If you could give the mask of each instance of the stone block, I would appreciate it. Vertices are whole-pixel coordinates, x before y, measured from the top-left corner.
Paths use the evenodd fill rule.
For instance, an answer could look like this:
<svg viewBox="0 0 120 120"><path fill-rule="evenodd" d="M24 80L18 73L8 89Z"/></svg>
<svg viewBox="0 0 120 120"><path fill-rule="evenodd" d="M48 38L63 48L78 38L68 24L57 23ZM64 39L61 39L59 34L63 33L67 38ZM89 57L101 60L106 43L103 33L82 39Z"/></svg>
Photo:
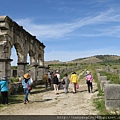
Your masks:
<svg viewBox="0 0 120 120"><path fill-rule="evenodd" d="M100 76L100 81L105 80L107 80L107 76Z"/></svg>
<svg viewBox="0 0 120 120"><path fill-rule="evenodd" d="M105 87L104 91L105 93L105 100L120 100L120 85L118 84L106 84Z"/></svg>
<svg viewBox="0 0 120 120"><path fill-rule="evenodd" d="M105 86L106 84L110 84L110 81L106 80L108 81L104 80L102 80L100 86L101 84L101 88L104 92Z"/></svg>
<svg viewBox="0 0 120 120"><path fill-rule="evenodd" d="M120 100L106 100L105 103L106 109L110 110L111 108L111 110L116 109L120 109Z"/></svg>
<svg viewBox="0 0 120 120"><path fill-rule="evenodd" d="M97 73L98 81L100 81L100 73Z"/></svg>
<svg viewBox="0 0 120 120"><path fill-rule="evenodd" d="M104 89L104 85L106 82L106 80L102 80L100 83L100 86L102 90Z"/></svg>

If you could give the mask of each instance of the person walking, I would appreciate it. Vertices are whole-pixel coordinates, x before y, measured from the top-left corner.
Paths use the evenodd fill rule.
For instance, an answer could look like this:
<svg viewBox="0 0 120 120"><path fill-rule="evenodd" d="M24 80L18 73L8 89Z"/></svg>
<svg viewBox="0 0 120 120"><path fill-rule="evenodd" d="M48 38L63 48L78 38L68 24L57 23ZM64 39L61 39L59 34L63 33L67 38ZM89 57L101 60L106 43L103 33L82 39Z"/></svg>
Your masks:
<svg viewBox="0 0 120 120"><path fill-rule="evenodd" d="M68 89L70 81L68 77L68 74L65 74L62 80L64 82L62 82L64 90L64 93L67 94L68 93Z"/></svg>
<svg viewBox="0 0 120 120"><path fill-rule="evenodd" d="M73 94L77 93L76 92L76 86L78 83L78 74L77 76L76 72L73 72L71 76L70 80L73 86Z"/></svg>
<svg viewBox="0 0 120 120"><path fill-rule="evenodd" d="M54 76L53 71L49 74L51 74L51 89L54 89L53 84L53 80Z"/></svg>
<svg viewBox="0 0 120 120"><path fill-rule="evenodd" d="M46 90L47 90L48 86L48 74L45 74L44 77L44 82Z"/></svg>
<svg viewBox="0 0 120 120"><path fill-rule="evenodd" d="M23 78L24 77L23 81L22 79L22 85L24 89L25 96L24 97L24 103L25 105L28 101L29 103L28 97L31 84L30 79L30 75L31 74L28 73L24 74Z"/></svg>
<svg viewBox="0 0 120 120"><path fill-rule="evenodd" d="M2 103L3 105L7 105L8 103L8 81L6 77L4 76L3 76L0 81L0 88L2 99Z"/></svg>
<svg viewBox="0 0 120 120"><path fill-rule="evenodd" d="M51 75L49 70L48 72L48 81L50 88L51 86Z"/></svg>
<svg viewBox="0 0 120 120"><path fill-rule="evenodd" d="M53 81L53 85L55 94L59 94L59 90L58 89L59 82L56 74L54 74Z"/></svg>
<svg viewBox="0 0 120 120"><path fill-rule="evenodd" d="M58 79L59 84L58 85L59 90L61 85L60 75L58 70L56 70L56 74Z"/></svg>
<svg viewBox="0 0 120 120"><path fill-rule="evenodd" d="M92 76L90 71L87 71L86 80L87 85L88 87L88 91L89 93L94 91L92 91L93 87L92 85L93 77L94 76Z"/></svg>

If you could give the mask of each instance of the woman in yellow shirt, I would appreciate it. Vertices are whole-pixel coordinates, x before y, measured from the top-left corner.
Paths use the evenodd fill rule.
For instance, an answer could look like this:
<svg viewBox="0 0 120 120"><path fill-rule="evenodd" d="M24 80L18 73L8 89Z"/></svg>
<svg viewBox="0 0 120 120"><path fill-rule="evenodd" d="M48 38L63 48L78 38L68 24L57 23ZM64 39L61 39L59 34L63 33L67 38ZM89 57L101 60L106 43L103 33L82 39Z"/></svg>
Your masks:
<svg viewBox="0 0 120 120"><path fill-rule="evenodd" d="M76 93L76 84L78 84L78 74L77 76L76 72L73 72L71 76L71 79L70 80L73 85L73 94Z"/></svg>

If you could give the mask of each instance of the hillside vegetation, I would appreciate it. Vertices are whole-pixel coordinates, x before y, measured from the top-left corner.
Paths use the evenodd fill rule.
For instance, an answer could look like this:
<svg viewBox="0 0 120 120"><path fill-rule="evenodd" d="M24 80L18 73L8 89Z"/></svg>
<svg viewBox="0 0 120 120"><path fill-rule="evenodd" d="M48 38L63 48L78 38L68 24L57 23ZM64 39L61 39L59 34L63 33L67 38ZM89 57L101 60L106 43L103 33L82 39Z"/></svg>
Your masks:
<svg viewBox="0 0 120 120"><path fill-rule="evenodd" d="M120 60L120 56L114 55L97 55L95 56L94 56L82 58L75 59L71 61L65 62L60 62L59 60L49 61L45 61L45 65L56 64L60 64L73 63L96 63L109 62L118 62L119 64Z"/></svg>

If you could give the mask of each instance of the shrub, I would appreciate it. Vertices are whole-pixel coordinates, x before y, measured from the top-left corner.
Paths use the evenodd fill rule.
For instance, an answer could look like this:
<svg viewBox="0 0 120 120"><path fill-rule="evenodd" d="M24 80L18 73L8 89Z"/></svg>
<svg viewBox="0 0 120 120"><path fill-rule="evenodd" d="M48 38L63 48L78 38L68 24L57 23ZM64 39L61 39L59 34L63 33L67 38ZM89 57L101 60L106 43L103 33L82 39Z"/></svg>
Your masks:
<svg viewBox="0 0 120 120"><path fill-rule="evenodd" d="M11 77L10 79L12 83L15 82L19 82L19 78L18 77L14 78L16 77Z"/></svg>

